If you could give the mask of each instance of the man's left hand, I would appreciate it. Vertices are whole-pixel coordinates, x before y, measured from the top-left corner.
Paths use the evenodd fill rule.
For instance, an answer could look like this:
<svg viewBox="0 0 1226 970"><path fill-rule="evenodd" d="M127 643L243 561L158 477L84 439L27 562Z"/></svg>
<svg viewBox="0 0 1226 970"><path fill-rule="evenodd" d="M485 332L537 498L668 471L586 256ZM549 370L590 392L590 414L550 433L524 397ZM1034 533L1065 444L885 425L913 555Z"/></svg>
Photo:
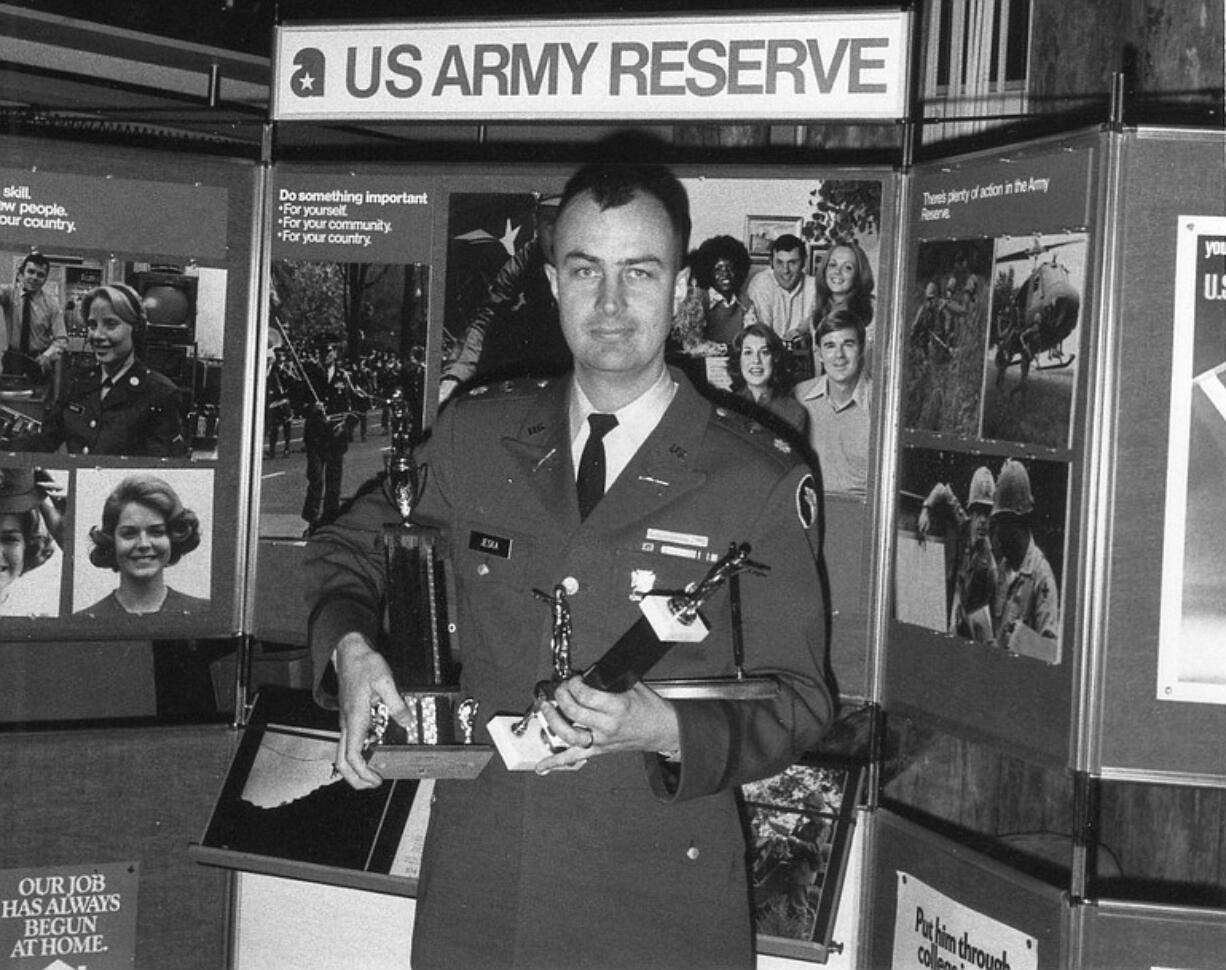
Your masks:
<svg viewBox="0 0 1226 970"><path fill-rule="evenodd" d="M621 751L676 751L680 744L679 723L674 706L640 681L623 693L612 693L590 688L576 675L557 687L555 705L544 705L543 714L551 730L570 747L539 762L535 769L538 774L545 774L552 770L580 768L590 757Z"/></svg>

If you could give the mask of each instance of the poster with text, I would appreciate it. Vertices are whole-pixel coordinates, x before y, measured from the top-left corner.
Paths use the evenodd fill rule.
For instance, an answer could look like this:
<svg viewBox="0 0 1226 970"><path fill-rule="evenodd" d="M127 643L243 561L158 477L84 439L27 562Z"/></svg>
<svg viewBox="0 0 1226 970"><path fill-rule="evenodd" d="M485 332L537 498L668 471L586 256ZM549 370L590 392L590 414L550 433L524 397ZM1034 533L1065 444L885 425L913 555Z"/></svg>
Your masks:
<svg viewBox="0 0 1226 970"><path fill-rule="evenodd" d="M908 873L899 871L897 875L897 901L891 967L895 970L937 970L941 968L981 968L985 970L1037 970L1039 959L1037 939L962 903L942 893Z"/></svg>
<svg viewBox="0 0 1226 970"><path fill-rule="evenodd" d="M226 638L238 630L246 451L252 393L247 377L248 338L255 324L251 303L256 167L251 162L98 144L78 151L59 143L11 137L0 151L0 464L35 473L44 533L53 537L54 555L44 562L29 548L31 568L15 584L4 609L13 609L5 631L15 640ZM89 580L107 578L89 562L91 547L78 513L95 526L111 485L137 473L210 482L200 517L199 551L183 557L200 575L191 609L120 611L105 625L79 613L94 591ZM91 492L91 476L108 477L107 491Z"/></svg>
<svg viewBox="0 0 1226 970"><path fill-rule="evenodd" d="M1179 216L1177 236L1171 400L1161 598L1157 697L1164 700L1226 704L1226 533L1221 526L1226 519L1226 242L1226 219L1219 217Z"/></svg>
<svg viewBox="0 0 1226 970"><path fill-rule="evenodd" d="M259 536L297 538L329 520L362 484L381 471L392 445L418 443L432 408L426 384L435 181L431 175L279 170L274 181L274 234L270 284L270 320L258 377L264 388Z"/></svg>

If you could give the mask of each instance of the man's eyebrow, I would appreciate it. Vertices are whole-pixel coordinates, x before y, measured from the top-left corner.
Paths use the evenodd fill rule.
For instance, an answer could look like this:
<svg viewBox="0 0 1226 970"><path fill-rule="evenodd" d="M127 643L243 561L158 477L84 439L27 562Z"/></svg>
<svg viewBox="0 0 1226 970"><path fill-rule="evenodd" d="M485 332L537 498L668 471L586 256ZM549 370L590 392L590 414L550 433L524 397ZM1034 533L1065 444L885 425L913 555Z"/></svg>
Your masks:
<svg viewBox="0 0 1226 970"><path fill-rule="evenodd" d="M663 266L665 261L662 257L651 254L646 254L638 256L632 256L616 261L614 265L620 266L650 264ZM568 252L562 257L564 261L577 260L601 264L606 261L599 257L579 249L575 249Z"/></svg>

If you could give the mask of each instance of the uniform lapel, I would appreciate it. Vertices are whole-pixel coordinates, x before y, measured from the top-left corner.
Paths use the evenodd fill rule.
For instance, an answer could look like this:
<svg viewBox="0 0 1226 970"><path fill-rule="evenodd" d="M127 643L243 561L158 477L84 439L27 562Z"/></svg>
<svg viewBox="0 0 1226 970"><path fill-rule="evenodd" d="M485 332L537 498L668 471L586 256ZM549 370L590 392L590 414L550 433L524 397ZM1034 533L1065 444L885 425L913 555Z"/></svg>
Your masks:
<svg viewBox="0 0 1226 970"><path fill-rule="evenodd" d="M515 435L502 438L502 443L519 469L519 474L553 516L563 518L568 530L579 523L578 508L570 450L570 440L567 416L567 394L570 380L558 379L551 382L532 404Z"/></svg>

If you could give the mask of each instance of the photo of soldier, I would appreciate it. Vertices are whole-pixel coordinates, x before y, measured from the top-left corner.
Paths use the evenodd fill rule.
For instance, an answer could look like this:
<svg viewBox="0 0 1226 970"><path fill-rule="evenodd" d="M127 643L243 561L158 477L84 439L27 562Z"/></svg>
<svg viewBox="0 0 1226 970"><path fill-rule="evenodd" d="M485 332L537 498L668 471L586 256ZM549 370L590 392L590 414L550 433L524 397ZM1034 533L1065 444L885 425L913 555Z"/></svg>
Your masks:
<svg viewBox="0 0 1226 970"><path fill-rule="evenodd" d="M482 382L500 374L534 374L542 376L562 372L571 360L558 321L557 306L543 268L553 260L554 227L559 196L538 194L451 193L448 224L449 242L444 326L445 334L438 402L443 403L460 387Z"/></svg>
<svg viewBox="0 0 1226 970"><path fill-rule="evenodd" d="M1085 285L1086 233L1038 235L1030 239L1003 238L995 241L992 307L984 374L982 437L1030 444L1067 447L1070 441L1072 405L1076 379L1081 297Z"/></svg>
<svg viewBox="0 0 1226 970"><path fill-rule="evenodd" d="M921 243L918 251L903 369L903 421L907 428L974 437L979 432L985 346L988 328L990 291L985 282L992 263L992 240L960 240Z"/></svg>
<svg viewBox="0 0 1226 970"><path fill-rule="evenodd" d="M415 434L419 435L426 406L424 368L430 270L425 264L391 265L279 261L272 264L271 323L268 342L272 359L265 358L264 468L260 500L260 536L299 537L327 518L383 467L388 402L397 391L409 402ZM288 420L283 400L289 398Z"/></svg>
<svg viewBox="0 0 1226 970"><path fill-rule="evenodd" d="M900 464L895 571L895 619L1055 664L1061 660L1062 599L1061 590L1065 554L1068 466L1058 462L906 447Z"/></svg>
<svg viewBox="0 0 1226 970"><path fill-rule="evenodd" d="M51 261L39 251L31 251L20 262L15 283L0 286L0 306L3 310L4 339L0 340L3 374L21 375L38 384L45 384L54 366L68 348L64 311L55 295L45 290L51 267Z"/></svg>
<svg viewBox="0 0 1226 970"><path fill-rule="evenodd" d="M66 502L68 472L13 466L0 466L0 617L53 617L59 614L63 566L63 526Z"/></svg>

